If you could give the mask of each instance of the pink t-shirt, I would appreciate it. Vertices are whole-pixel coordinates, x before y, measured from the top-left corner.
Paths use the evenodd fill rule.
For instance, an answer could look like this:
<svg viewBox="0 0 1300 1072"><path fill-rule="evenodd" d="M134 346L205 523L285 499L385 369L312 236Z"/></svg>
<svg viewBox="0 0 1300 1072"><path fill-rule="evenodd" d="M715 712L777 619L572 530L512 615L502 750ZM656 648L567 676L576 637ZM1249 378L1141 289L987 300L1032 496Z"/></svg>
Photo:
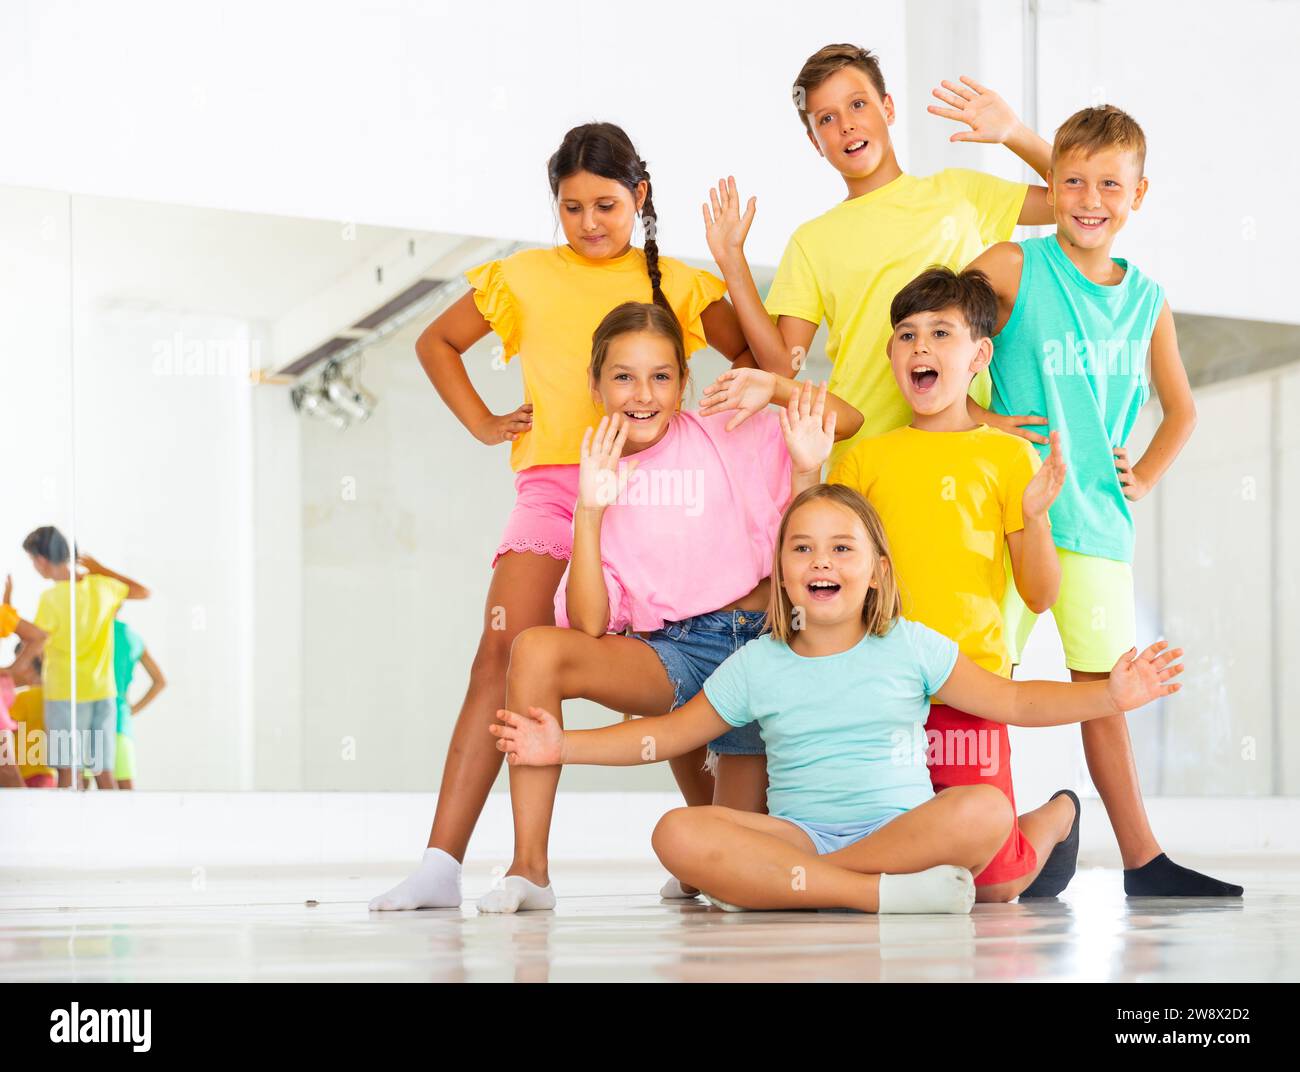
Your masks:
<svg viewBox="0 0 1300 1072"><path fill-rule="evenodd" d="M609 632L622 632L629 624L636 633L661 629L665 623L715 611L744 596L771 572L776 535L790 492L791 463L775 410L757 413L730 434L724 430L734 411L702 418L694 411L677 412L662 440L631 457L638 463L618 501L605 510L601 530L602 567L610 605ZM556 625L567 627L567 568L555 596Z"/></svg>

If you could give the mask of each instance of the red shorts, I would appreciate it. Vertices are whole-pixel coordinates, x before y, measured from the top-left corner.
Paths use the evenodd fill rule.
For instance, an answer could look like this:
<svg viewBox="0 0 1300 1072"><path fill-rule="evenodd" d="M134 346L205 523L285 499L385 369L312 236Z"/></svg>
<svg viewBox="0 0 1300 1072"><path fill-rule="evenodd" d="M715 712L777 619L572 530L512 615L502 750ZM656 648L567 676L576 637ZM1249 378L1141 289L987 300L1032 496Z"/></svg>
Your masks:
<svg viewBox="0 0 1300 1072"><path fill-rule="evenodd" d="M933 789L936 793L949 787L988 784L1001 790L1015 808L1011 774L1009 736L1006 725L970 715L945 705L933 704L926 724L928 743L927 761ZM1037 866L1037 856L1034 847L1022 834L1017 821L1013 819L1013 827L1004 845L974 880L976 886L986 886L1014 880L1034 871Z"/></svg>

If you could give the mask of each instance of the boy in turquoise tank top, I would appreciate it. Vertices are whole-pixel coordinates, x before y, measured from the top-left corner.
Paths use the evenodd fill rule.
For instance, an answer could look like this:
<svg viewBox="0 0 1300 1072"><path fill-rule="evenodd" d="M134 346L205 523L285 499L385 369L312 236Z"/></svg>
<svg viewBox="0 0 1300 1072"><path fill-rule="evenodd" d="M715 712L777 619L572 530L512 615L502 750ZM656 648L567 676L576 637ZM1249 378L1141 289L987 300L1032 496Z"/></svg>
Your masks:
<svg viewBox="0 0 1300 1072"><path fill-rule="evenodd" d="M1115 237L1146 195L1145 138L1136 121L1115 107L1105 105L1076 112L1056 132L1047 184L1058 231L1045 237L994 245L969 265L988 274L998 298L998 334L994 337L992 413L970 401L974 419L1023 436L1045 453L1048 438L1027 426L1042 425L1059 432L1069 474L1049 516L1061 566L1060 593L1053 609L1073 681L1099 680L1134 643L1136 630L1132 573L1134 526L1129 503L1145 496L1170 466L1195 425L1195 406L1178 348L1173 317L1162 287L1123 259L1110 257ZM1117 715L1082 727L1087 768L1111 818L1124 862L1126 893L1131 896L1240 896L1243 890L1174 864L1160 849L1145 814L1125 718ZM1125 444L1154 383L1163 418L1146 452L1134 463ZM1004 610L1008 644L1016 664L1036 619L1008 584Z"/></svg>

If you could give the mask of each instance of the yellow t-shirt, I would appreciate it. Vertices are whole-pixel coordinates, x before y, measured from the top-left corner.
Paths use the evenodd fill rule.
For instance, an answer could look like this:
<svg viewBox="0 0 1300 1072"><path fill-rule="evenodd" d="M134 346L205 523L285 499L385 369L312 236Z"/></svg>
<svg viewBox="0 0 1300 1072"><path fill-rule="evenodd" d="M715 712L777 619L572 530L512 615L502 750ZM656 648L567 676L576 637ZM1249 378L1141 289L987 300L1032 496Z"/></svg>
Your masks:
<svg viewBox="0 0 1300 1072"><path fill-rule="evenodd" d="M0 604L0 637L6 637L12 634L17 627L20 617L15 608L8 604Z"/></svg>
<svg viewBox="0 0 1300 1072"><path fill-rule="evenodd" d="M894 296L924 269L936 263L960 270L988 246L1011 236L1029 187L966 169L947 169L925 178L903 175L875 191L843 202L797 229L789 241L764 304L773 319L785 315L828 325L827 352L833 367L828 389L863 412L864 426L854 438L837 443L830 458L833 465L855 442L906 425L913 416L895 382L885 348L891 333L889 310ZM976 376L970 394L987 407L990 391L987 371Z"/></svg>
<svg viewBox="0 0 1300 1072"><path fill-rule="evenodd" d="M54 774L54 770L43 762L49 755L49 746L45 730L43 714L43 693L40 687L19 690L10 712L11 718L19 724L19 730L15 731L16 748L20 739L22 743L19 766L21 776L25 780L37 775Z"/></svg>
<svg viewBox="0 0 1300 1072"><path fill-rule="evenodd" d="M532 429L512 443L511 466L516 471L539 465L578 463L583 431L598 424L603 412L592 402L588 379L594 330L611 310L626 301L653 301L644 250L634 247L619 257L600 260L587 259L565 245L546 249L529 249L470 269L465 275L474 290L475 304L502 342L506 362L518 354L523 362L524 401L534 404ZM712 274L660 256L661 289L682 326L687 355L707 346L700 318L705 308L724 297L725 283Z"/></svg>
<svg viewBox="0 0 1300 1072"><path fill-rule="evenodd" d="M129 589L123 582L98 574L89 574L76 583L77 703L116 697L116 686L113 671L113 624L114 618ZM59 581L42 593L34 624L50 633L42 657L42 681L45 699L59 701L71 700L71 602L69 581Z"/></svg>
<svg viewBox="0 0 1300 1072"><path fill-rule="evenodd" d="M947 433L922 431L906 426L856 444L832 469L828 480L857 489L874 506L884 523L905 618L919 622L955 640L963 654L991 672L1009 677L1011 663L1004 638L1000 605L1006 582L1004 555L1005 535L1023 529L1022 493L1040 464L1036 450L1021 438L982 425L970 431Z"/></svg>

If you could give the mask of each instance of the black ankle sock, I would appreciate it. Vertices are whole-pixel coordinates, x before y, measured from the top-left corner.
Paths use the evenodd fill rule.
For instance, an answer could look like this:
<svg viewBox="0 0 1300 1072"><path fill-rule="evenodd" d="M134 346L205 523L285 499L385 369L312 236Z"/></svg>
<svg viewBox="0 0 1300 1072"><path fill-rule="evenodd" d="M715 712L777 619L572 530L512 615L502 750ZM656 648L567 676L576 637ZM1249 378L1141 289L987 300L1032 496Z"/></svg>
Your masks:
<svg viewBox="0 0 1300 1072"><path fill-rule="evenodd" d="M1142 867L1124 870L1124 888L1128 896L1172 897L1177 896L1202 897L1242 897L1243 887L1226 883L1173 863L1163 852Z"/></svg>
<svg viewBox="0 0 1300 1072"><path fill-rule="evenodd" d="M1080 801L1071 790L1061 790L1054 794L1051 799L1064 795L1069 797L1075 809L1075 815L1069 834L1054 847L1038 876L1019 896L1023 899L1056 897L1064 890L1076 872L1081 812Z"/></svg>

